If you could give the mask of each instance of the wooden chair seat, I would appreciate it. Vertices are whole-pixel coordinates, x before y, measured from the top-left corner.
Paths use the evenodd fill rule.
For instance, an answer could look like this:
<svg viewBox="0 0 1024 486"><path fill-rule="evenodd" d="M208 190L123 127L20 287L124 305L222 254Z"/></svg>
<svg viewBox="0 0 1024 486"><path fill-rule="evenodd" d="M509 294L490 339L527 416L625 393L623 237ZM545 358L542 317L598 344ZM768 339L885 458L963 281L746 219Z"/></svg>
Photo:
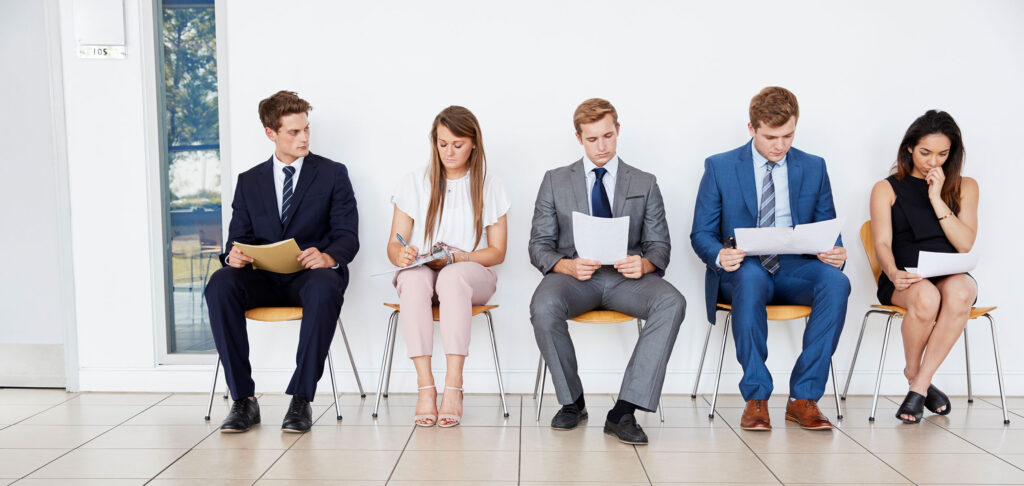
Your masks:
<svg viewBox="0 0 1024 486"><path fill-rule="evenodd" d="M607 310L592 310L579 315L570 319L575 322L590 324L610 324L626 322L636 319L636 317L615 311Z"/></svg>
<svg viewBox="0 0 1024 486"><path fill-rule="evenodd" d="M772 321L785 321L805 318L809 316L812 310L811 306L795 305L766 305L767 313L767 320ZM732 306L728 304L717 304L717 308L721 310L731 311Z"/></svg>
<svg viewBox="0 0 1024 486"><path fill-rule="evenodd" d="M893 313L901 317L907 313L906 309L899 306L891 305L872 305L871 307ZM969 319L976 319L998 308L994 306L992 307L972 307L969 315Z"/></svg>
<svg viewBox="0 0 1024 486"><path fill-rule="evenodd" d="M279 322L286 321L301 320L303 316L303 307L261 307L248 310L245 313L246 318L259 321L268 322Z"/></svg>
<svg viewBox="0 0 1024 486"><path fill-rule="evenodd" d="M494 309L500 307L497 305L483 305L472 307L471 315L474 316ZM439 306L432 306L433 321L439 321L440 317L439 312ZM401 311L400 304L384 303L385 306L399 312Z"/></svg>

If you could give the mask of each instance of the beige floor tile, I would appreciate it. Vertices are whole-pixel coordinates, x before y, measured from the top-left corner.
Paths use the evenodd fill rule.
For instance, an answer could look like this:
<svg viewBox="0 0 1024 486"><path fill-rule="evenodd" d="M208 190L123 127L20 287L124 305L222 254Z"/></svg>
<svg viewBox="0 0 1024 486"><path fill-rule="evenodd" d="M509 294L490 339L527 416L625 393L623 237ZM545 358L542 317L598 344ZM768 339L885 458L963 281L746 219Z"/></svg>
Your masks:
<svg viewBox="0 0 1024 486"><path fill-rule="evenodd" d="M393 484L386 481L372 481L350 480L315 480L303 479L299 484L313 486L384 486L388 484ZM295 479L261 479L254 484L257 486L289 486L297 484Z"/></svg>
<svg viewBox="0 0 1024 486"><path fill-rule="evenodd" d="M833 424L840 428L867 428L890 427L900 427L906 425L894 416L898 408L898 404L886 401L887 402L880 402L875 414L875 421L870 421L870 408L844 409L844 418L840 420L833 420ZM824 411L831 420L834 416L834 410L825 409Z"/></svg>
<svg viewBox="0 0 1024 486"><path fill-rule="evenodd" d="M124 425L201 425L206 423L204 419L206 412L206 406L181 406L159 405L148 408L129 420ZM215 400L209 424L219 426L230 410L230 406L222 404L219 407Z"/></svg>
<svg viewBox="0 0 1024 486"><path fill-rule="evenodd" d="M827 484L832 483L859 483L863 484L882 483L890 484L909 483L904 477L871 454L841 453L843 454L817 454L813 455L797 454L757 454L784 484L795 483Z"/></svg>
<svg viewBox="0 0 1024 486"><path fill-rule="evenodd" d="M84 392L69 400L64 404L69 405L154 405L161 402L172 395L168 393L106 393Z"/></svg>
<svg viewBox="0 0 1024 486"><path fill-rule="evenodd" d="M315 427L308 433L302 435L291 449L302 450L312 449L317 450L394 450L401 451L406 445L412 433L412 425L404 427L388 427L345 425L337 426L321 426Z"/></svg>
<svg viewBox="0 0 1024 486"><path fill-rule="evenodd" d="M689 394L663 394L661 398L661 404L666 407L699 408L706 407L707 404L703 397L699 395L695 398L691 398Z"/></svg>
<svg viewBox="0 0 1024 486"><path fill-rule="evenodd" d="M520 431L518 427L475 427L461 426L447 428L435 427L416 427L406 448L407 452L421 450L428 451L519 451Z"/></svg>
<svg viewBox="0 0 1024 486"><path fill-rule="evenodd" d="M623 444L613 437L603 433L603 429L596 427L579 427L575 429L566 431L553 429L549 427L531 427L523 426L521 430L521 451L552 451L556 452L569 451L612 451L621 452L632 448L627 445Z"/></svg>
<svg viewBox="0 0 1024 486"><path fill-rule="evenodd" d="M522 481L518 483L523 486L563 486L567 484L587 484L583 482L572 482L564 481L560 482L552 481ZM651 483L644 481L643 482L637 481L630 481L620 482L617 481L613 482L593 482L589 483L597 486L649 486Z"/></svg>
<svg viewBox="0 0 1024 486"><path fill-rule="evenodd" d="M517 451L415 451L406 450L402 455L392 475L391 480L418 480L426 478L443 481L516 480L519 466L519 455Z"/></svg>
<svg viewBox="0 0 1024 486"><path fill-rule="evenodd" d="M144 410L147 406L139 405L68 405L64 404L51 408L22 422L23 424L40 425L118 425Z"/></svg>
<svg viewBox="0 0 1024 486"><path fill-rule="evenodd" d="M650 443L643 449L652 452L748 452L748 448L732 430L722 427L678 428L668 427L661 428L650 428L646 430Z"/></svg>
<svg viewBox="0 0 1024 486"><path fill-rule="evenodd" d="M225 449L193 449L157 476L162 479L257 479L282 455L283 451L279 450Z"/></svg>
<svg viewBox="0 0 1024 486"><path fill-rule="evenodd" d="M880 458L916 483L938 483L955 484L976 483L999 484L1024 484L1024 472L998 458L988 454L879 454Z"/></svg>
<svg viewBox="0 0 1024 486"><path fill-rule="evenodd" d="M949 428L949 432L962 438L989 452L1002 455L1009 454L1024 454L1024 430L1020 429L969 429Z"/></svg>
<svg viewBox="0 0 1024 486"><path fill-rule="evenodd" d="M255 426L245 433L223 433L218 430L204 438L195 448L200 449L253 449L284 450L292 446L303 434L283 432L278 422L266 423Z"/></svg>
<svg viewBox="0 0 1024 486"><path fill-rule="evenodd" d="M998 454L998 457L1010 463L1019 468L1024 469L1024 454Z"/></svg>
<svg viewBox="0 0 1024 486"><path fill-rule="evenodd" d="M52 407L54 405L44 404L9 404L6 402L0 402L0 423L5 424L14 424L40 413Z"/></svg>
<svg viewBox="0 0 1024 486"><path fill-rule="evenodd" d="M774 486L782 484L776 481L774 482L753 482L731 483L708 482L706 483L691 483L669 482L653 482L653 486L674 486L678 485L695 486Z"/></svg>
<svg viewBox="0 0 1024 486"><path fill-rule="evenodd" d="M497 406L464 406L464 410L461 424L465 426L474 427L518 427L521 423L521 415L522 411L519 406L508 405L509 417L503 417L503 408L499 405Z"/></svg>
<svg viewBox="0 0 1024 486"><path fill-rule="evenodd" d="M1003 424L1003 417L1001 409L993 408L978 409L968 408L954 408L949 414L944 416L925 413L924 419L943 427L968 428L979 428L1000 429L1004 428L1017 429L1024 429L1024 418L1010 415L1011 424Z"/></svg>
<svg viewBox="0 0 1024 486"><path fill-rule="evenodd" d="M343 421L337 421L333 413L325 413L314 422L314 426L334 426L357 425L366 426L370 425L379 426L396 426L407 427L413 425L414 406L386 406L382 403L377 417L372 417L373 404L371 404L356 407L348 406L341 406L341 412L343 416Z"/></svg>
<svg viewBox="0 0 1024 486"><path fill-rule="evenodd" d="M107 478L85 479L58 478L60 479L24 479L17 482L18 485L42 486L137 486L147 484L148 479L143 479L139 478L133 479L121 479ZM1 479L0 484L4 484Z"/></svg>
<svg viewBox="0 0 1024 486"><path fill-rule="evenodd" d="M873 453L980 453L984 450L942 428L926 422L919 425L907 424L902 427L858 428L844 429L846 434ZM991 430L995 432L1002 432L997 430Z"/></svg>
<svg viewBox="0 0 1024 486"><path fill-rule="evenodd" d="M173 462L187 451L180 449L76 449L35 472L29 477L38 478L151 478Z"/></svg>
<svg viewBox="0 0 1024 486"><path fill-rule="evenodd" d="M62 389L43 389L21 388L0 388L0 404L9 405L56 405L76 397L78 393L69 393Z"/></svg>
<svg viewBox="0 0 1024 486"><path fill-rule="evenodd" d="M727 424L719 420L712 420L708 418L709 409L704 407L696 408L665 407L665 422L661 421L660 414L656 412L652 413L638 412L635 414L638 424L645 428L662 427L727 427ZM605 421L607 411L603 411L596 417L602 428Z"/></svg>
<svg viewBox="0 0 1024 486"><path fill-rule="evenodd" d="M20 478L60 456L68 451L68 449L0 449L0 478Z"/></svg>
<svg viewBox="0 0 1024 486"><path fill-rule="evenodd" d="M303 480L315 479L334 480L386 480L393 469L401 453L400 451L348 451L341 453L335 450L293 450L286 452L265 474L264 479L280 479Z"/></svg>
<svg viewBox="0 0 1024 486"><path fill-rule="evenodd" d="M774 477L755 455L748 451L735 453L654 452L638 446L639 455L648 475L653 482L693 481L774 482Z"/></svg>
<svg viewBox="0 0 1024 486"><path fill-rule="evenodd" d="M57 448L70 449L75 448L109 430L111 426L80 426L74 425L62 426L40 425L13 425L0 431L0 448Z"/></svg>
<svg viewBox="0 0 1024 486"><path fill-rule="evenodd" d="M1024 411L1024 396L1017 396L1013 397L1007 397L1007 405L1011 411ZM975 397L975 404L979 401L984 401L996 407L1001 408L1001 401L999 396L986 396L984 397Z"/></svg>
<svg viewBox="0 0 1024 486"><path fill-rule="evenodd" d="M442 481L418 480L394 480L386 482L390 486L440 486L444 485L461 486L509 486L516 485L517 481L483 480L461 481L454 481L450 480Z"/></svg>
<svg viewBox="0 0 1024 486"><path fill-rule="evenodd" d="M388 405L394 407L411 407L416 405L418 395L410 393L391 393L386 397L381 397L381 407ZM375 404L376 397L376 393L368 393L366 398L362 398L357 394L348 394L339 396L339 403L343 406L367 406L371 407ZM438 404L440 400L440 393L438 396Z"/></svg>
<svg viewBox="0 0 1024 486"><path fill-rule="evenodd" d="M175 393L158 403L162 406L184 406L188 405L201 407L204 411L209 399L209 393ZM226 400L223 399L223 391L219 391L214 397L214 406L223 405L230 407L230 399Z"/></svg>
<svg viewBox="0 0 1024 486"><path fill-rule="evenodd" d="M194 447L216 428L212 425L204 424L202 425L178 425L144 426L124 425L117 427L87 443L81 447L92 449L117 449L121 448L142 449L188 449Z"/></svg>
<svg viewBox="0 0 1024 486"><path fill-rule="evenodd" d="M251 486L253 482L251 479L222 479L218 480L210 479L155 479L146 484L149 486Z"/></svg>
<svg viewBox="0 0 1024 486"><path fill-rule="evenodd" d="M777 427L770 431L749 431L737 429L740 438L756 453L862 453L867 452L864 448L838 430L823 430L819 431L805 430L798 427L784 427Z"/></svg>
<svg viewBox="0 0 1024 486"><path fill-rule="evenodd" d="M525 451L521 453L520 477L521 481L547 481L564 482L573 481L582 482L615 481L623 482L628 481L639 482L647 479L642 466L634 450L627 449L618 451Z"/></svg>

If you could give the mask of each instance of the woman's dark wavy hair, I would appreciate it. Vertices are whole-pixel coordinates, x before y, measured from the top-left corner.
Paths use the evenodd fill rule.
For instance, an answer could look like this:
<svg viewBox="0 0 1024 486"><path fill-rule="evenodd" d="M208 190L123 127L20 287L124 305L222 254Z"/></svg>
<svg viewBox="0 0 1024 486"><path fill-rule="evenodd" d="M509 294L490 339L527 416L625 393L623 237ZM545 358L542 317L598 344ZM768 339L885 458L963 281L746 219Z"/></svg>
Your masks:
<svg viewBox="0 0 1024 486"><path fill-rule="evenodd" d="M911 175L914 167L912 150L919 144L921 139L928 135L939 134L945 135L951 142L949 154L942 167L945 177L945 181L941 191L941 198L955 214L959 214L961 190L961 173L965 157L965 150L962 142L961 131L952 116L943 111L929 110L923 115L917 118L909 127L899 147L896 163L892 171L899 181Z"/></svg>

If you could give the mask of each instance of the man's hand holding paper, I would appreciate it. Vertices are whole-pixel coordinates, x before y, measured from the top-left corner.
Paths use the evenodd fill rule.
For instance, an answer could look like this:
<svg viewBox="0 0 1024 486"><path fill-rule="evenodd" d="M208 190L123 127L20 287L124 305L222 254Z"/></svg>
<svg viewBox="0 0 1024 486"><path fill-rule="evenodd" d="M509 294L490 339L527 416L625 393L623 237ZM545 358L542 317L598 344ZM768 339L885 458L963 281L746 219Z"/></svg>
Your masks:
<svg viewBox="0 0 1024 486"><path fill-rule="evenodd" d="M837 267L843 264L839 260L845 261L845 250L836 250L835 243L839 236L845 217L791 227L735 228L737 247L745 251L746 255L751 256L777 254L817 254L822 261Z"/></svg>

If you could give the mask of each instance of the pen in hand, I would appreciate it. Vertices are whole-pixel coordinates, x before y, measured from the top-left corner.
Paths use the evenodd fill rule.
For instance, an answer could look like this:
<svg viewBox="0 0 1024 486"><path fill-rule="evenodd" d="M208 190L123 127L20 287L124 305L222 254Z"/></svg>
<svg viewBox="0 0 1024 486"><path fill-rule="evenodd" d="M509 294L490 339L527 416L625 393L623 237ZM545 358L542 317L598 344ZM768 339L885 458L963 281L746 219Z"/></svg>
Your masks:
<svg viewBox="0 0 1024 486"><path fill-rule="evenodd" d="M403 247L396 263L399 267L406 267L416 260L418 249L410 246L400 233L396 233L395 236L397 240Z"/></svg>

